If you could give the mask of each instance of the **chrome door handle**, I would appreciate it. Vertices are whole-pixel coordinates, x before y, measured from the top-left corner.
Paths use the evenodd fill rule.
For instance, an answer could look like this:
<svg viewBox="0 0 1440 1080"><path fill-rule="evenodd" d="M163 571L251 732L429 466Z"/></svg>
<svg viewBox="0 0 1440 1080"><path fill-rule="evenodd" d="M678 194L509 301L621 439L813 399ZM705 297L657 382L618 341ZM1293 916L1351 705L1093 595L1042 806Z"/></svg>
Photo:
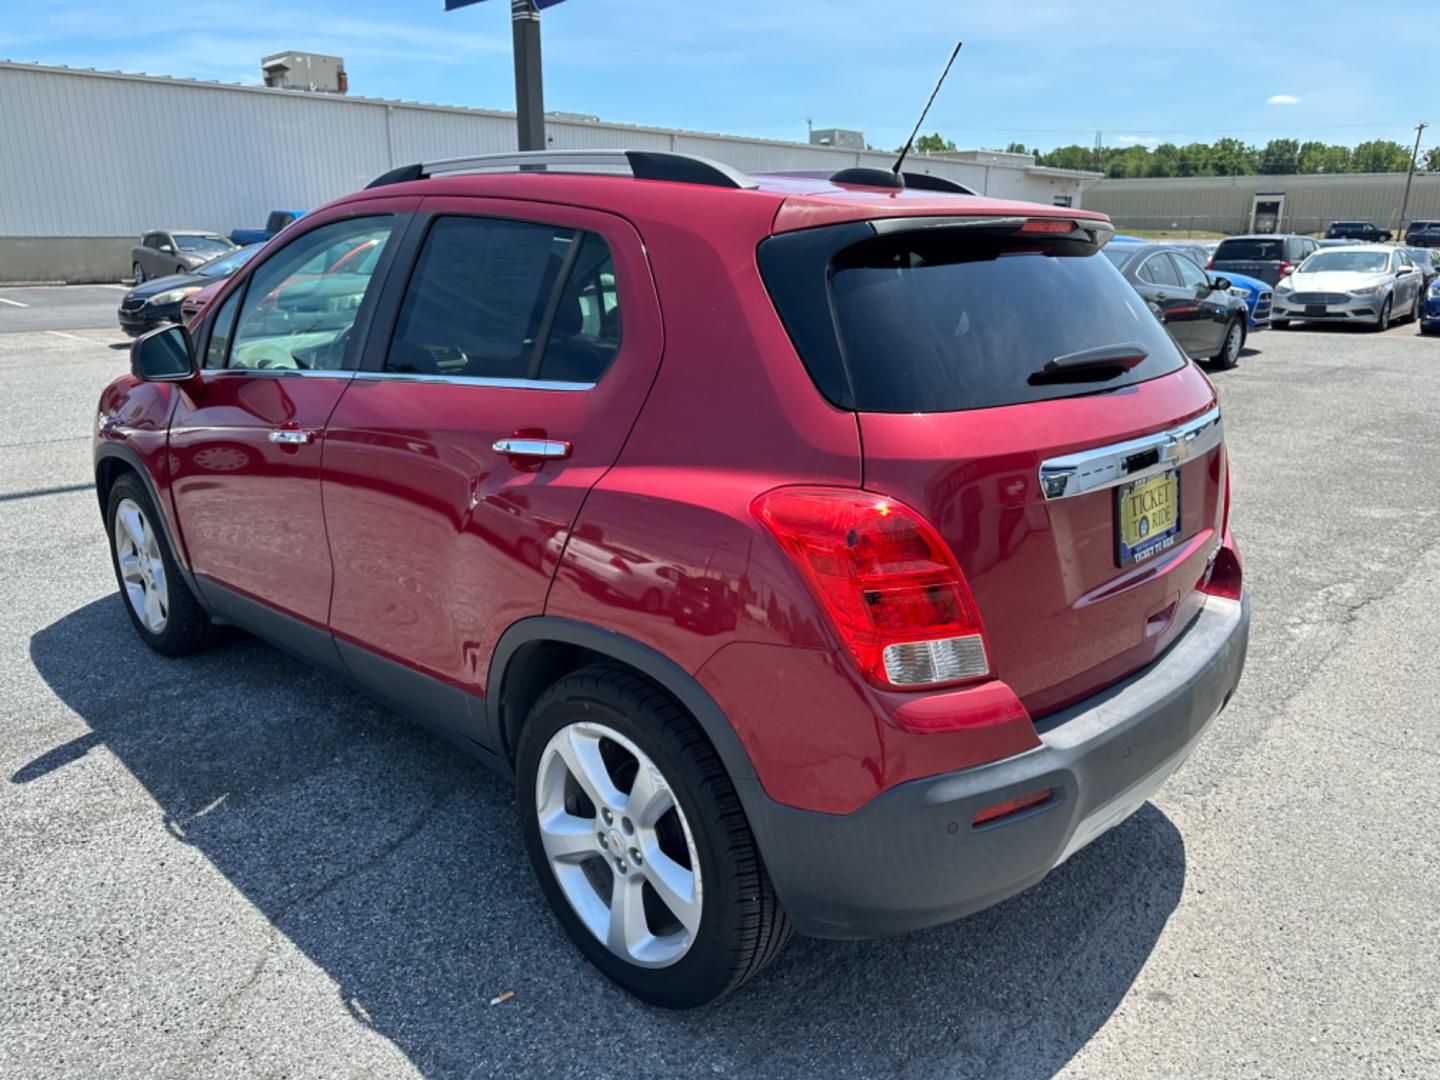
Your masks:
<svg viewBox="0 0 1440 1080"><path fill-rule="evenodd" d="M302 445L312 443L314 436L314 432L309 430L290 428L274 429L268 433L269 442L285 445Z"/></svg>
<svg viewBox="0 0 1440 1080"><path fill-rule="evenodd" d="M491 446L495 452L516 457L531 457L553 459L560 459L568 457L571 451L571 444L567 441L547 439L511 437L498 440Z"/></svg>

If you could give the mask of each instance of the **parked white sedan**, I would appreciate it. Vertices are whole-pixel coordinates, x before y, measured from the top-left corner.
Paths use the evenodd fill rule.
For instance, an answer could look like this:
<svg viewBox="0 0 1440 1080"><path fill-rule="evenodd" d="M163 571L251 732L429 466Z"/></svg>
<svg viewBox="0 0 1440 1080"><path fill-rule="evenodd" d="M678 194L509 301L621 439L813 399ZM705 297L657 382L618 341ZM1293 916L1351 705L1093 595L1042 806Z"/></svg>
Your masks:
<svg viewBox="0 0 1440 1080"><path fill-rule="evenodd" d="M1405 249L1382 245L1357 245L1317 251L1277 285L1274 295L1272 326L1283 329L1292 321L1347 321L1369 324L1380 332L1388 327L1393 316L1412 319L1418 315L1424 294L1424 275Z"/></svg>

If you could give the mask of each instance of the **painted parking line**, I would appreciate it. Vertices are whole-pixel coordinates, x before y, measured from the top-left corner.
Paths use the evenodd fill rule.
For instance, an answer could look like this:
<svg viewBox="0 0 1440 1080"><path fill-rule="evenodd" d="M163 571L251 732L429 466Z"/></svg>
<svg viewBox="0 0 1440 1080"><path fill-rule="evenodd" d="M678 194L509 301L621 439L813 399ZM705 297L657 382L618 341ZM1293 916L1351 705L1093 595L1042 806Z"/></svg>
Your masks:
<svg viewBox="0 0 1440 1080"><path fill-rule="evenodd" d="M91 343L93 339L88 339L77 335L64 332L51 330L45 332L53 336L84 343Z"/></svg>
<svg viewBox="0 0 1440 1080"><path fill-rule="evenodd" d="M22 308L28 308L30 305L1 297L0 298L0 303Z"/></svg>

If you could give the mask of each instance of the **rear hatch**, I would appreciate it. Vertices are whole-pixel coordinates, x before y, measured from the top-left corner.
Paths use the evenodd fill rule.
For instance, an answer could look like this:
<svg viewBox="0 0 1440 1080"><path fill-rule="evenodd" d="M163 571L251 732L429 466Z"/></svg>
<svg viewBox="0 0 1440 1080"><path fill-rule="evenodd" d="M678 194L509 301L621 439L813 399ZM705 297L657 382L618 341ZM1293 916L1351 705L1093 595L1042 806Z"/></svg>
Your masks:
<svg viewBox="0 0 1440 1080"><path fill-rule="evenodd" d="M855 411L863 443L863 486L911 505L936 527L966 576L989 637L990 667L1037 717L1087 695L1144 665L1175 639L1203 603L1195 587L1218 540L1223 486L1223 456L1214 391L1097 247L1109 231L1089 232L1068 222L1033 227L1014 220L945 220L857 222L778 235L761 244L760 265L773 299L818 387L835 405Z"/></svg>
<svg viewBox="0 0 1440 1080"><path fill-rule="evenodd" d="M1284 259L1284 242L1282 238L1239 238L1222 241L1212 258L1211 269L1217 272L1235 272L1258 278L1272 285L1277 284L1281 277L1281 266Z"/></svg>

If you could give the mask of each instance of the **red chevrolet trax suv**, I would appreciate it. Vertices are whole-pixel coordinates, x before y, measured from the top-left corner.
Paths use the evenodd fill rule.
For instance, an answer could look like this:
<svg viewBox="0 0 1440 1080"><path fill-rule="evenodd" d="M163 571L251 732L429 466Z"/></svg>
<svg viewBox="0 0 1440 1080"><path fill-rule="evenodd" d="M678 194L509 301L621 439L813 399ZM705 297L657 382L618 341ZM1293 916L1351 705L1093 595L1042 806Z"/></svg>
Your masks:
<svg viewBox="0 0 1440 1080"><path fill-rule="evenodd" d="M194 324L148 334L99 403L94 452L98 492L121 594L138 634L167 657L210 645L223 625L241 626L430 724L516 783L520 828L543 893L582 953L635 996L672 1008L708 1003L762 970L792 933L859 939L951 921L1017 893L1132 812L1179 766L1238 685L1249 631L1240 560L1227 528L1230 483L1215 390L1100 251L1113 229L1084 211L983 198L930 176L755 174L681 155L616 150L484 157L400 168L297 222L227 283ZM375 255L326 272L360 244Z"/></svg>

